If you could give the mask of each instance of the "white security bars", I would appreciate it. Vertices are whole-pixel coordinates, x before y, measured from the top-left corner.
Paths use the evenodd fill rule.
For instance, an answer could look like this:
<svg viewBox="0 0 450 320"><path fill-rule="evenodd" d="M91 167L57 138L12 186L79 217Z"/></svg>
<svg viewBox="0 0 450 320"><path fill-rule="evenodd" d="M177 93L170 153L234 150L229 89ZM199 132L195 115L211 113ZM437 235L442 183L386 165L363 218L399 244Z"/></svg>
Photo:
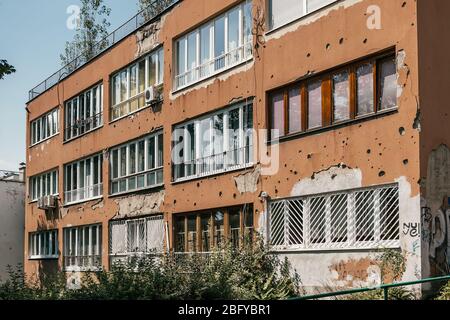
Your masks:
<svg viewBox="0 0 450 320"><path fill-rule="evenodd" d="M56 195L58 194L58 170L54 170L49 172L41 174L36 176L30 177L29 186L29 193L31 201L36 201L40 198L45 196Z"/></svg>
<svg viewBox="0 0 450 320"><path fill-rule="evenodd" d="M158 254L163 252L164 236L164 220L162 215L126 220L110 221L109 240L109 252L112 264L117 261L126 261L130 258L151 254Z"/></svg>
<svg viewBox="0 0 450 320"><path fill-rule="evenodd" d="M173 147L172 154L174 181L181 181L216 174L248 167L253 164L253 108L252 104L241 103L215 113L183 124L176 127L172 136Z"/></svg>
<svg viewBox="0 0 450 320"><path fill-rule="evenodd" d="M32 146L41 142L49 138L54 136L59 133L59 111L57 107L48 113L31 122L30 132L31 134L31 144Z"/></svg>
<svg viewBox="0 0 450 320"><path fill-rule="evenodd" d="M118 72L111 77L111 97L112 101L111 108L111 120L115 120L145 107L146 106L144 93L146 88L152 86L159 86L163 84L164 66L164 52L162 47L154 52L148 55L132 65Z"/></svg>
<svg viewBox="0 0 450 320"><path fill-rule="evenodd" d="M51 230L49 231L42 231L31 233L29 235L29 259L57 259L59 254L58 253L58 230Z"/></svg>
<svg viewBox="0 0 450 320"><path fill-rule="evenodd" d="M400 231L399 218L399 193L398 186L391 185L350 191L272 201L270 205L270 243L274 250L324 250L347 249L371 249L393 247L398 247Z"/></svg>
<svg viewBox="0 0 450 320"><path fill-rule="evenodd" d="M67 102L65 105L65 113L64 118L65 124L64 137L65 141L75 138L82 135L103 125L103 85L99 84Z"/></svg>
<svg viewBox="0 0 450 320"><path fill-rule="evenodd" d="M288 23L320 9L338 0L268 0L268 6L269 18L268 16L270 30L280 27Z"/></svg>
<svg viewBox="0 0 450 320"><path fill-rule="evenodd" d="M102 174L102 166L103 158L102 154L98 154L64 166L64 200L65 204L70 204L102 197L103 193Z"/></svg>
<svg viewBox="0 0 450 320"><path fill-rule="evenodd" d="M175 83L174 87L177 90L204 79L252 58L252 5L251 1L244 1L244 2L218 17L179 39L175 40L176 56L175 62L176 66Z"/></svg>
<svg viewBox="0 0 450 320"><path fill-rule="evenodd" d="M83 226L64 229L64 239L63 237L64 245L63 249L64 265L65 271L92 271L99 270L102 265L101 255L102 255L102 225L91 225L89 226Z"/></svg>
<svg viewBox="0 0 450 320"><path fill-rule="evenodd" d="M158 132L145 137L114 148L110 151L111 181L111 189L110 191L112 195L161 186L163 185L163 137L162 130Z"/></svg>

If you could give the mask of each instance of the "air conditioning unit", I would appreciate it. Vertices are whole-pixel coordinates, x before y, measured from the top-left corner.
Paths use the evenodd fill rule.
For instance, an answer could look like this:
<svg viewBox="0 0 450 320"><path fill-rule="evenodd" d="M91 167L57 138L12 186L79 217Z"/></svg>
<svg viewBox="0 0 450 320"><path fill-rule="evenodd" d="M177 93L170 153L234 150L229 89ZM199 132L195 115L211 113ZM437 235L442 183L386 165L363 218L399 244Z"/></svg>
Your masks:
<svg viewBox="0 0 450 320"><path fill-rule="evenodd" d="M57 200L58 199L54 196L50 195L48 196L44 196L38 199L38 208L44 210L52 209L56 208Z"/></svg>
<svg viewBox="0 0 450 320"><path fill-rule="evenodd" d="M158 89L154 86L149 86L145 91L145 100L147 105L151 105L159 101L159 93Z"/></svg>

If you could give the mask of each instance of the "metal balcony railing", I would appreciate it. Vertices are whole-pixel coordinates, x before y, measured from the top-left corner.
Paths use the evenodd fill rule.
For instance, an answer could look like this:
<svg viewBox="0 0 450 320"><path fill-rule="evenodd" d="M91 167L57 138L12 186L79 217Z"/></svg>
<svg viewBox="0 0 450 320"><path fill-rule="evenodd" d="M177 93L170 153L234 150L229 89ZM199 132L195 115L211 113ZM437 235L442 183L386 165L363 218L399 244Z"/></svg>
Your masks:
<svg viewBox="0 0 450 320"><path fill-rule="evenodd" d="M77 70L102 53L124 39L147 23L170 9L183 0L155 0L153 3L130 19L106 37L95 44L92 48L92 52L88 54L85 52L73 60L32 89L29 92L29 101L30 101L37 97Z"/></svg>
<svg viewBox="0 0 450 320"><path fill-rule="evenodd" d="M247 43L229 51L202 64L184 73L175 76L175 82L176 90L178 90L216 74L241 63L251 58L252 56L252 42Z"/></svg>
<svg viewBox="0 0 450 320"><path fill-rule="evenodd" d="M76 270L74 269L83 270L97 270L101 269L102 265L101 255L79 255L75 256L71 255L66 255L68 256L64 256L64 266L66 271L69 270Z"/></svg>
<svg viewBox="0 0 450 320"><path fill-rule="evenodd" d="M99 184L98 184L77 189L64 192L64 198L65 204L69 204L74 203L79 201L88 200L93 198L100 197L103 193L103 184L101 183Z"/></svg>
<svg viewBox="0 0 450 320"><path fill-rule="evenodd" d="M64 133L65 141L73 139L91 131L103 125L103 113L101 112L93 116L85 119L76 120L75 124L66 127Z"/></svg>

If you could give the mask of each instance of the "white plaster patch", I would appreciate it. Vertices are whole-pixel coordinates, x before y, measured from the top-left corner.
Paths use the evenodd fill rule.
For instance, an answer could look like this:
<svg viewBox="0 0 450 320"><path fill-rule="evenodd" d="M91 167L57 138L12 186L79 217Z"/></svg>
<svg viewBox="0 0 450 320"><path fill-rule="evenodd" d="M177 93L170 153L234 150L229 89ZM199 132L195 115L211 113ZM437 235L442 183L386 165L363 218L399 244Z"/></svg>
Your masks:
<svg viewBox="0 0 450 320"><path fill-rule="evenodd" d="M362 173L360 169L352 169L341 165L332 167L325 171L322 171L314 175L314 179L310 178L306 178L295 184L291 192L291 196L300 196L323 193L338 191L349 189L360 188L362 185Z"/></svg>
<svg viewBox="0 0 450 320"><path fill-rule="evenodd" d="M164 201L165 195L165 191L161 189L161 191L149 194L137 195L133 195L119 199L115 200L116 204L118 204L118 211L114 218L114 219L118 219L143 215L150 214L161 213L160 208Z"/></svg>
<svg viewBox="0 0 450 320"><path fill-rule="evenodd" d="M271 40L278 39L287 34L293 32L297 31L300 27L308 25L315 22L320 19L328 15L333 11L338 10L342 8L346 9L359 3L364 1L362 0L346 0L348 1L343 1L324 9L320 9L315 13L303 18L299 18L297 22L293 22L287 26L281 27L277 30L270 34L265 36L265 40L266 42Z"/></svg>
<svg viewBox="0 0 450 320"><path fill-rule="evenodd" d="M235 183L238 190L241 194L248 193L255 193L257 190L257 186L259 179L261 175L261 168L262 167L258 166L252 170L234 177Z"/></svg>

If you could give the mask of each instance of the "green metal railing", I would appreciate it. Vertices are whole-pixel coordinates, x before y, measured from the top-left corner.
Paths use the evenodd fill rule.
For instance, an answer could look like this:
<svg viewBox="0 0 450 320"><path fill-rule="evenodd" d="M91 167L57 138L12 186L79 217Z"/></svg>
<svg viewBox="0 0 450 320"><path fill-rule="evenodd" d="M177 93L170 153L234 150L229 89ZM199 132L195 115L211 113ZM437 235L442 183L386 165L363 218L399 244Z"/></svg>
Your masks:
<svg viewBox="0 0 450 320"><path fill-rule="evenodd" d="M389 300L389 289L397 287L411 286L414 285L426 283L442 281L450 281L450 275L444 276L424 279L415 281L404 282L388 284L379 285L379 286L360 288L327 293L325 293L314 295L307 295L299 297L292 298L288 300L310 300L347 295L366 292L370 291L383 290L384 296L384 300Z"/></svg>

